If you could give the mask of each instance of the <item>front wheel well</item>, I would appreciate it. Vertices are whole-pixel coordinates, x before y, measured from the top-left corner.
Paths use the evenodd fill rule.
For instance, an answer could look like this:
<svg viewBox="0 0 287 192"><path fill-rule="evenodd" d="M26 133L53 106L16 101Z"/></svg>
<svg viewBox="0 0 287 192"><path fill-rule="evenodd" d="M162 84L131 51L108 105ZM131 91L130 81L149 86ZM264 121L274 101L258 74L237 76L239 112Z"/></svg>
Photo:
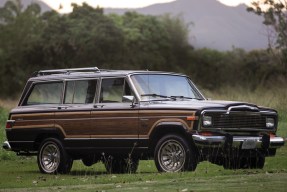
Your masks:
<svg viewBox="0 0 287 192"><path fill-rule="evenodd" d="M151 134L149 138L149 152L151 156L153 156L156 145L159 140L166 135L173 135L171 134L177 135L183 138L191 145L193 145L192 139L189 135L184 127L179 125L161 125L163 126L158 126Z"/></svg>

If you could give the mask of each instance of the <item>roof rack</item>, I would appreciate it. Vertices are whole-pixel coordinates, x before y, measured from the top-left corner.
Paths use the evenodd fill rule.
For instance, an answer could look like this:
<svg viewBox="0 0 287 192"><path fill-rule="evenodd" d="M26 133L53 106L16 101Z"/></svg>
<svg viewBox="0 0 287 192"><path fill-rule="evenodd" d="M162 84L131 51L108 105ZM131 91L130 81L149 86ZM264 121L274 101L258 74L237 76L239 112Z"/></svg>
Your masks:
<svg viewBox="0 0 287 192"><path fill-rule="evenodd" d="M63 69L47 70L41 70L33 74L36 76L42 76L56 74L69 74L73 72L100 72L100 70L96 67L91 67L87 68L71 68Z"/></svg>

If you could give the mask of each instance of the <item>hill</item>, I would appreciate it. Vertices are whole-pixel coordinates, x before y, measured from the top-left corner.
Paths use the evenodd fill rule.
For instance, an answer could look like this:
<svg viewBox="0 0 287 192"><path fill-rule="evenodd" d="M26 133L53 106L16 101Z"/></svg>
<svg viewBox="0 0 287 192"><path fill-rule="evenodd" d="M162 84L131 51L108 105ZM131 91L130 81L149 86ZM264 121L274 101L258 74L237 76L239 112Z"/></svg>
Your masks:
<svg viewBox="0 0 287 192"><path fill-rule="evenodd" d="M105 14L115 13L118 14L123 14L128 11L135 11L142 14L157 15L169 14L182 17L186 23L191 23L189 30L189 41L195 48L202 48L204 47L223 51L230 50L234 47L238 48L242 48L248 51L255 49L263 49L267 48L267 33L266 28L262 23L263 19L255 14L246 12L246 5L240 5L236 7L230 7L220 3L216 0L178 0L168 3L156 4L142 8L134 9L117 9L105 8ZM38 3L41 7L43 12L51 10L50 6L39 0L23 0L24 7L33 2ZM1 8L7 0L2 0L0 3Z"/></svg>
<svg viewBox="0 0 287 192"><path fill-rule="evenodd" d="M186 23L194 23L190 27L189 42L194 46L198 48L204 47L221 50L229 50L234 47L249 50L267 48L267 41L266 28L262 23L263 19L256 15L246 11L247 6L242 4L236 7L232 7L226 6L215 0L178 0L173 2L160 4L155 4L147 7L136 9L105 9L105 13L108 14L113 13L122 14L127 11L135 11L142 14L159 15L168 13L175 16L180 15Z"/></svg>

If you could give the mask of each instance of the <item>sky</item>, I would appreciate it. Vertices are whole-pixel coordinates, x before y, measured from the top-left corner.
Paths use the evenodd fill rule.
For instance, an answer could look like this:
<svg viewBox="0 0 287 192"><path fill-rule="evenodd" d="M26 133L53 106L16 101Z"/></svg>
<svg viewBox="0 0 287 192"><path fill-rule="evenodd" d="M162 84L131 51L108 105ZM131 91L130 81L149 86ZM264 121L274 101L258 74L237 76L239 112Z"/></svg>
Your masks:
<svg viewBox="0 0 287 192"><path fill-rule="evenodd" d="M57 10L62 13L68 13L72 11L71 3L76 3L80 5L84 2L85 2L90 5L96 7L96 6L114 8L135 8L144 7L152 4L170 2L175 0L140 0L142 1L136 0L56 0L58 1L52 0L40 0L46 3L51 7L56 10ZM249 2L253 0L217 0L218 1L229 6L236 6L241 3L249 4L251 3ZM61 8L61 9L58 8L62 7Z"/></svg>

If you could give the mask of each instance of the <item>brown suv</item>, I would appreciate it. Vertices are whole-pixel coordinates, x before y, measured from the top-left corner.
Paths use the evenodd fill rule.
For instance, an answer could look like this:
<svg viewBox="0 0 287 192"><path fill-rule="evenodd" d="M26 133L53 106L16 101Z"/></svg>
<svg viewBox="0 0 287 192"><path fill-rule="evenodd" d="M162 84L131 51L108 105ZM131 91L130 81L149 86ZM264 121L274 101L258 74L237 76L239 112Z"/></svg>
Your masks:
<svg viewBox="0 0 287 192"><path fill-rule="evenodd" d="M135 172L140 159L154 159L158 171L170 172L194 170L199 162L206 160L230 169L245 168L263 168L266 156L274 156L278 147L284 145L284 139L276 135L278 118L275 110L256 106L248 103L224 101L209 101L203 96L187 76L180 74L164 72L143 71L100 70L96 68L80 68L75 69L46 70L40 71L33 77L28 80L17 107L11 111L6 126L7 141L2 145L5 149L14 151L19 155L37 155L37 160L40 171L44 173L68 173L71 169L74 160L81 160L85 165L90 166L99 161L103 161L108 172L114 173Z"/></svg>

